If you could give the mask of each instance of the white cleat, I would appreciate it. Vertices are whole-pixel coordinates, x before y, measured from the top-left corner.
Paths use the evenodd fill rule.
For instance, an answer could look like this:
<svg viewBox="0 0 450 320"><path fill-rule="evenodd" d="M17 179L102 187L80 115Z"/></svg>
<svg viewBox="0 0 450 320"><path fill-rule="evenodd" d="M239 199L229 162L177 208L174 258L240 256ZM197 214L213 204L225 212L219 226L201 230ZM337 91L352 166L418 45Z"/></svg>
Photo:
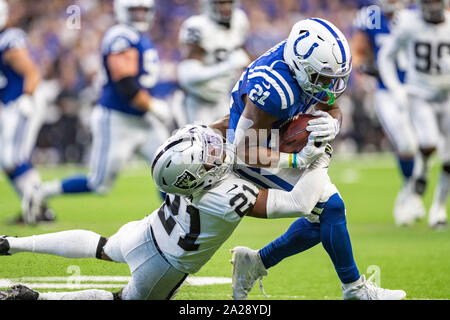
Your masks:
<svg viewBox="0 0 450 320"><path fill-rule="evenodd" d="M413 217L416 220L420 220L424 218L426 214L426 210L421 196L416 193L412 193L408 198L408 202L410 209L410 213Z"/></svg>
<svg viewBox="0 0 450 320"><path fill-rule="evenodd" d="M396 200L393 212L395 223L398 226L411 226L414 222L414 217L410 214L409 210L409 206L407 200L409 192L405 186L398 194Z"/></svg>
<svg viewBox="0 0 450 320"><path fill-rule="evenodd" d="M40 215L44 201L38 186L31 186L25 189L22 201L22 215L24 223L27 224L33 225L37 223L38 217Z"/></svg>
<svg viewBox="0 0 450 320"><path fill-rule="evenodd" d="M421 196L412 190L411 184L407 184L398 194L394 208L394 214L395 224L398 226L409 226L413 225L415 221L424 218L426 212Z"/></svg>
<svg viewBox="0 0 450 320"><path fill-rule="evenodd" d="M406 296L406 292L402 290L396 290L384 289L377 286L372 280L373 275L368 279L366 280L363 274L358 281L349 287L342 286L343 296L343 300L403 300Z"/></svg>
<svg viewBox="0 0 450 320"><path fill-rule="evenodd" d="M448 224L447 219L447 214L445 206L440 205L436 204L433 204L430 209L428 219L428 223L429 227L434 229L439 230L447 228Z"/></svg>
<svg viewBox="0 0 450 320"><path fill-rule="evenodd" d="M259 280L262 293L265 295L262 284L262 277L267 275L267 271L263 264L258 251L245 247L238 246L232 249L232 258L231 262L233 266L232 269L232 296L234 300L246 300L249 293L254 286L257 280Z"/></svg>

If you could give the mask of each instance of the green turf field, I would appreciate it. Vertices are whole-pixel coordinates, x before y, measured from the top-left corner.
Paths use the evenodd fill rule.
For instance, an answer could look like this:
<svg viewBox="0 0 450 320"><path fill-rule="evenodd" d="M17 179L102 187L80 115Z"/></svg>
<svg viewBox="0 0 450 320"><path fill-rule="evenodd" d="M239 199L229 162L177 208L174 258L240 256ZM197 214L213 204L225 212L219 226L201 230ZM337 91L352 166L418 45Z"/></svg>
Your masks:
<svg viewBox="0 0 450 320"><path fill-rule="evenodd" d="M409 228L395 228L391 212L394 200L401 183L392 155L347 159L336 157L330 168L330 176L341 192L347 208L348 222L356 262L361 273L366 273L369 267L378 269L381 287L405 289L408 299L450 299L450 231L435 232L429 229L424 220ZM153 185L148 168L144 165L125 170L110 194L106 196L84 195L53 199L50 204L57 214L57 223L33 227L8 225L6 221L19 211L20 204L5 178L0 178L0 234L23 236L72 229L84 229L91 230L106 236L112 235L120 226L129 221L140 219L159 206L159 197ZM309 251L289 258L269 270L269 275L264 278L264 288L269 297L264 297L257 285L252 291L248 299L342 299L340 284L331 262L322 246L318 245ZM0 257L0 278L43 277L67 277L73 275L73 270L78 270L81 276L130 276L127 265L84 259L67 259L46 255L22 253L12 256ZM292 224L293 219L273 220L259 220L246 217L231 237L216 254L195 276L202 277L231 277L230 249L239 244L257 249L263 246L283 233ZM201 286L186 284L180 289L176 299L231 299L231 285L227 283ZM75 167L39 168L45 181L81 171ZM435 164L430 177L430 186L434 186L437 179L439 167ZM430 187L426 193L425 204L429 208L433 192ZM25 282L46 281L33 279ZM64 279L53 282L67 283Z"/></svg>

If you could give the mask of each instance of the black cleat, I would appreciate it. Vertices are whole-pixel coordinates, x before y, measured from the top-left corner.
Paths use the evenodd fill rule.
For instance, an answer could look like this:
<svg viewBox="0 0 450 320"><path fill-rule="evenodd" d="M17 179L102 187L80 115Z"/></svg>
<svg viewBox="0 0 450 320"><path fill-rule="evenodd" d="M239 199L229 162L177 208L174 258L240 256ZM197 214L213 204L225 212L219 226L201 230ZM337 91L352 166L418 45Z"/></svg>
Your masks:
<svg viewBox="0 0 450 320"><path fill-rule="evenodd" d="M38 300L39 294L38 292L34 291L23 285L18 284L20 285L15 285L10 288L12 289L4 290L0 290L0 300Z"/></svg>
<svg viewBox="0 0 450 320"><path fill-rule="evenodd" d="M45 205L42 208L40 215L37 218L37 222L54 222L56 218L54 212Z"/></svg>
<svg viewBox="0 0 450 320"><path fill-rule="evenodd" d="M7 252L9 252L10 246L8 240L5 238L8 236L0 236L0 256L5 255L11 255Z"/></svg>

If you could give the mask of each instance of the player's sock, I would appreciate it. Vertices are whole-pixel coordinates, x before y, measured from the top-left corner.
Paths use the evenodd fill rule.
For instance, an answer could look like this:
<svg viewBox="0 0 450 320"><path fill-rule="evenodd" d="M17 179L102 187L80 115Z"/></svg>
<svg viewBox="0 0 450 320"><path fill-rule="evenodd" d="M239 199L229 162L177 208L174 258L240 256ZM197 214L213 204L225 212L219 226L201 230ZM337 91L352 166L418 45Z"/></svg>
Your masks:
<svg viewBox="0 0 450 320"><path fill-rule="evenodd" d="M38 235L17 238L13 237L7 237L10 248L8 253L12 254L20 252L30 252L55 255L68 258L95 258L97 255L97 251L101 237L100 235L90 231L80 230L70 230L61 232Z"/></svg>
<svg viewBox="0 0 450 320"><path fill-rule="evenodd" d="M59 180L55 181L47 182L41 184L39 191L40 192L43 199L46 199L63 193L62 182Z"/></svg>
<svg viewBox="0 0 450 320"><path fill-rule="evenodd" d="M354 260L350 238L347 228L345 207L344 203L338 193L336 193L325 203L324 208L320 216L320 236L323 246L329 255L334 265L336 271L342 283L350 283L358 280L360 276L359 272Z"/></svg>
<svg viewBox="0 0 450 320"><path fill-rule="evenodd" d="M259 251L260 256L263 263L266 268L267 269L275 265L285 258L306 250L320 243L320 223L311 223L305 218L300 218L295 221L284 234L261 249Z"/></svg>
<svg viewBox="0 0 450 320"><path fill-rule="evenodd" d="M92 289L90 290L79 291L69 292L53 292L39 293L38 300L114 300L114 294L111 292L103 290Z"/></svg>
<svg viewBox="0 0 450 320"><path fill-rule="evenodd" d="M429 159L433 151L429 150L422 150L416 157L413 171L414 187L414 191L421 196L425 193L427 184L430 163Z"/></svg>
<svg viewBox="0 0 450 320"><path fill-rule="evenodd" d="M68 178L63 180L61 184L63 194L64 193L70 193L68 194L79 193L92 192L92 191L88 184L88 178L85 176L79 175L77 176L70 177Z"/></svg>
<svg viewBox="0 0 450 320"><path fill-rule="evenodd" d="M445 207L447 200L449 192L450 186L450 162L449 164L445 164L441 173L439 177L438 185L437 186L434 195L433 204L436 204Z"/></svg>
<svg viewBox="0 0 450 320"><path fill-rule="evenodd" d="M17 167L12 171L8 173L8 177L15 190L20 197L22 197L24 193L26 188L30 186L34 186L40 184L41 181L39 173L32 167L31 163L27 162Z"/></svg>
<svg viewBox="0 0 450 320"><path fill-rule="evenodd" d="M403 178L405 182L409 180L413 174L414 164L414 158L410 158L410 159L397 156L397 158L401 171Z"/></svg>

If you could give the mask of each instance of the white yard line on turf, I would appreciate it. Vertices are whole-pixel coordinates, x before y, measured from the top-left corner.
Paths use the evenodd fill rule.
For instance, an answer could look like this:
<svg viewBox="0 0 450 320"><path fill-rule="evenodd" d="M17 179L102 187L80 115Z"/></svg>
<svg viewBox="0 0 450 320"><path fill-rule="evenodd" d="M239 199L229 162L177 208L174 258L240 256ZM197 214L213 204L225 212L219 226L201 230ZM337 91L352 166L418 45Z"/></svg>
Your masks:
<svg viewBox="0 0 450 320"><path fill-rule="evenodd" d="M39 277L7 278L0 278L0 288L6 288L18 283L25 285L33 289L76 289L99 288L117 288L125 286L126 284L132 278L124 276L79 276L77 277L74 276L70 277ZM197 286L225 284L231 284L231 278L219 277L188 277L186 280L186 285ZM112 284L108 282L117 282L117 284Z"/></svg>

